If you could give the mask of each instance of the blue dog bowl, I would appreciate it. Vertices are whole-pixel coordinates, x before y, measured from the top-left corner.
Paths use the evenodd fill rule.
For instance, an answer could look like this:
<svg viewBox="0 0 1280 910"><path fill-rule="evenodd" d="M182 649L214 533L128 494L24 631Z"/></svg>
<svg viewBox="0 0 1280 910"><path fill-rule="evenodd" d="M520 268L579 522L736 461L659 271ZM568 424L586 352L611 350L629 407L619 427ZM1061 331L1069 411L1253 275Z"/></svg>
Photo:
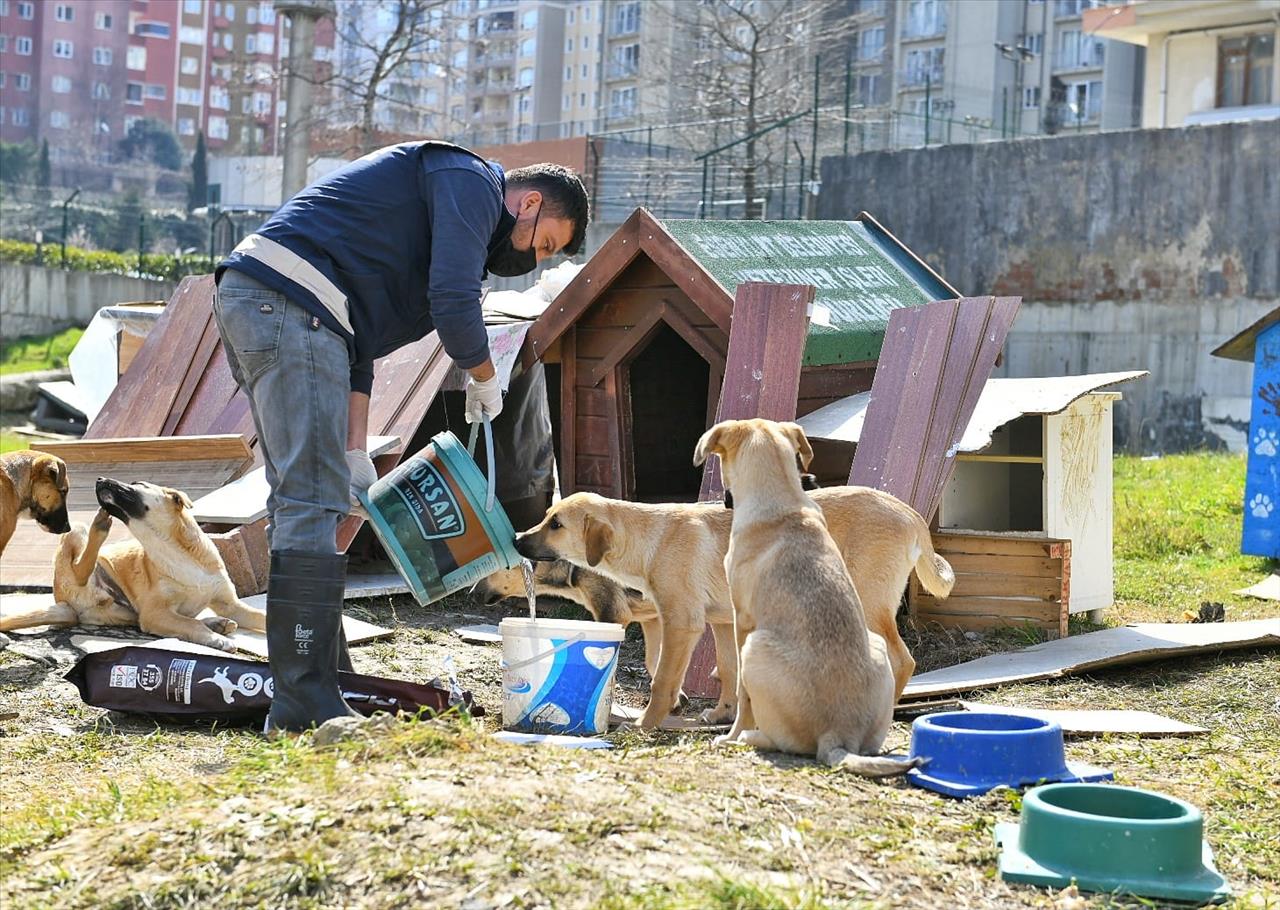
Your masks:
<svg viewBox="0 0 1280 910"><path fill-rule="evenodd" d="M1018 714L956 711L923 716L913 722L910 756L926 758L924 766L908 772L908 779L914 785L956 798L981 795L998 786L1018 787L1045 782L1088 782L1113 779L1113 772L1087 764L1066 761L1061 726L1053 722Z"/></svg>

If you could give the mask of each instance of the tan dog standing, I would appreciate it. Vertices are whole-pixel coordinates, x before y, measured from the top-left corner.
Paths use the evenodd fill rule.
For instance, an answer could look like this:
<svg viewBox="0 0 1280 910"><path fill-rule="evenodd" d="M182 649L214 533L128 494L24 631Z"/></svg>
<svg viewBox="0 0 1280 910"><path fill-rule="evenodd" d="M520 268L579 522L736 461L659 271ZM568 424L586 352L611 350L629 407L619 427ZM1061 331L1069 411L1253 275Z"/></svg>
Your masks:
<svg viewBox="0 0 1280 910"><path fill-rule="evenodd" d="M265 631L265 613L240 601L215 546L191 515L191 500L182 492L145 483L127 484L99 477L96 490L101 509L89 529L80 524L63 536L54 566L54 606L0 617L0 631L43 625L135 625L150 634L181 639L227 651L236 650L228 636L240 625L256 631ZM135 538L103 548L113 517L125 522ZM194 617L207 607L219 615L203 620Z"/></svg>
<svg viewBox="0 0 1280 910"><path fill-rule="evenodd" d="M813 453L799 425L757 420L721 422L704 434L695 450L694 463L701 465L710 454L719 455L726 490L732 490L735 502L730 540L724 564L732 599L738 656L738 713L730 732L717 740L815 757L823 763L873 777L903 774L918 763L877 756L891 724L894 702L894 676L883 637L868 630L858 593L818 505L804 492L794 466L797 453L806 468Z"/></svg>
<svg viewBox="0 0 1280 910"><path fill-rule="evenodd" d="M598 619L626 623L619 599L610 595L597 604L592 589L580 584L570 591L552 580L554 560L563 560L606 577L625 598L627 614L643 625L646 641L646 666L650 668L652 698L640 726L652 730L676 704L691 654L708 622L715 638L721 689L719 704L702 715L708 723L730 723L736 714L736 648L733 635L733 610L723 566L734 513L718 504L645 504L613 500L582 492L556 503L538 526L518 536L517 549L529 559L540 560L534 576L539 595L563 596L582 604ZM883 637L888 646L898 694L913 673L915 663L898 633L895 616L912 570L916 572L926 590L940 598L948 595L955 578L948 563L934 553L928 527L915 511L890 494L864 487L838 487L814 491L811 495L823 511L851 575L857 579L869 627ZM486 593L508 596L524 595L519 572L495 574L481 584ZM624 592L627 587L639 592L640 597Z"/></svg>
<svg viewBox="0 0 1280 910"><path fill-rule="evenodd" d="M14 533L19 516L26 514L51 533L62 534L70 530L66 505L66 498L69 487L65 462L55 456L28 450L19 450L0 456L0 555Z"/></svg>

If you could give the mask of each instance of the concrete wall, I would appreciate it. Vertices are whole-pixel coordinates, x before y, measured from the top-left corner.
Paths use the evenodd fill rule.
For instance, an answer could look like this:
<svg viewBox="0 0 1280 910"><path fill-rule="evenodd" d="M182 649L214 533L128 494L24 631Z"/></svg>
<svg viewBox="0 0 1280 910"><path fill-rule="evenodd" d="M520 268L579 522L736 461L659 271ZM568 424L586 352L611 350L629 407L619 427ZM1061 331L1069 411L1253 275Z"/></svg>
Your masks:
<svg viewBox="0 0 1280 910"><path fill-rule="evenodd" d="M1132 449L1167 451L1202 445L1242 445L1249 415L1249 366L1210 357L1208 351L1280 303L1280 171L1273 162L1280 139L1280 120L1164 130L1147 130L886 152L824 160L819 218L847 218L868 210L964 293L1021 295L1025 304L1008 342L1004 375L1037 376L1143 368L1153 375L1127 387L1116 411L1117 444Z"/></svg>
<svg viewBox="0 0 1280 910"><path fill-rule="evenodd" d="M99 308L122 302L168 300L176 286L171 282L140 279L122 275L56 269L39 266L6 263L0 266L0 321L5 339L48 333L72 325L87 325Z"/></svg>

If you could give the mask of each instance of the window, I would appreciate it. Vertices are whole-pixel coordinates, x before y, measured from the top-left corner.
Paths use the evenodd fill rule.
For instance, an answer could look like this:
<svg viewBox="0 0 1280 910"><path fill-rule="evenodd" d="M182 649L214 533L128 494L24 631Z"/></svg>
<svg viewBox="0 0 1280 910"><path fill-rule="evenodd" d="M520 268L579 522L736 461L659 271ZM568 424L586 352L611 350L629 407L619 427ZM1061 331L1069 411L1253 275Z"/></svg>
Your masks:
<svg viewBox="0 0 1280 910"><path fill-rule="evenodd" d="M633 34L639 31L640 13L640 5L637 1L615 6L613 19L610 26L610 35L615 36Z"/></svg>
<svg viewBox="0 0 1280 910"><path fill-rule="evenodd" d="M1023 92L1022 107L1025 109L1032 109L1040 107L1041 93L1041 86L1033 86L1031 87L1024 87Z"/></svg>
<svg viewBox="0 0 1280 910"><path fill-rule="evenodd" d="M575 10L569 10L567 16L567 23L572 26L575 22Z"/></svg>
<svg viewBox="0 0 1280 910"><path fill-rule="evenodd" d="M186 136L190 136L195 134L195 124L193 118L179 118L177 121L177 128L179 135Z"/></svg>
<svg viewBox="0 0 1280 910"><path fill-rule="evenodd" d="M1023 45L1028 51L1035 55L1040 56L1043 52L1043 33L1035 33L1033 34L1028 34L1024 36Z"/></svg>
<svg viewBox="0 0 1280 910"><path fill-rule="evenodd" d="M15 40L15 50L18 55L31 55L33 51L33 40L29 37L17 37Z"/></svg>
<svg viewBox="0 0 1280 910"><path fill-rule="evenodd" d="M112 65L113 57L113 49L106 47L95 47L92 52L93 64L107 66Z"/></svg>
<svg viewBox="0 0 1280 910"><path fill-rule="evenodd" d="M862 104L872 104L881 102L881 92L882 80L879 74L863 75L858 77L858 98Z"/></svg>
<svg viewBox="0 0 1280 910"><path fill-rule="evenodd" d="M0 33L0 52L6 52L8 48L8 36Z"/></svg>
<svg viewBox="0 0 1280 910"><path fill-rule="evenodd" d="M25 20L32 20L34 17L34 4L31 2L17 2L18 18Z"/></svg>
<svg viewBox="0 0 1280 910"><path fill-rule="evenodd" d="M258 54L274 54L274 34L269 33L259 33L257 37Z"/></svg>
<svg viewBox="0 0 1280 910"><path fill-rule="evenodd" d="M181 58L180 70L183 75L195 75L199 73L199 62L198 58L185 56Z"/></svg>
<svg viewBox="0 0 1280 910"><path fill-rule="evenodd" d="M73 59L73 43L65 40L54 40L52 47L52 52L54 57L64 59Z"/></svg>
<svg viewBox="0 0 1280 910"><path fill-rule="evenodd" d="M93 98L99 100L108 100L110 97L110 89L107 83L95 81L93 85Z"/></svg>
<svg viewBox="0 0 1280 910"><path fill-rule="evenodd" d="M1218 48L1218 75L1216 99L1216 107L1232 107L1270 104L1272 100L1272 70L1275 51L1275 33L1260 33L1251 35L1221 39Z"/></svg>
<svg viewBox="0 0 1280 910"><path fill-rule="evenodd" d="M628 88L612 90L610 94L609 116L616 118L632 116L635 112L637 92L633 86Z"/></svg>
<svg viewBox="0 0 1280 910"><path fill-rule="evenodd" d="M112 15L102 12L95 12L95 29L107 31L112 29L113 20Z"/></svg>
<svg viewBox="0 0 1280 910"><path fill-rule="evenodd" d="M248 114L251 112L252 100L250 95L241 96L241 101L240 110L241 114Z"/></svg>
<svg viewBox="0 0 1280 910"><path fill-rule="evenodd" d="M936 86L943 81L944 47L933 47L919 50L908 50L906 57L906 69L904 73L904 84L908 86L923 86L930 84Z"/></svg>
<svg viewBox="0 0 1280 910"><path fill-rule="evenodd" d="M861 30L858 35L856 49L856 59L860 61L873 61L878 60L883 56L885 39L885 27L876 27Z"/></svg>
<svg viewBox="0 0 1280 910"><path fill-rule="evenodd" d="M562 100L562 110L567 111L571 110L571 95L565 93Z"/></svg>
<svg viewBox="0 0 1280 910"><path fill-rule="evenodd" d="M202 28L191 26L182 26L179 31L179 39L181 43L204 46L205 41L205 34Z"/></svg>
<svg viewBox="0 0 1280 910"><path fill-rule="evenodd" d="M582 49L590 49L590 36L583 36L581 40L581 45Z"/></svg>
<svg viewBox="0 0 1280 910"><path fill-rule="evenodd" d="M147 55L147 50L144 46L136 45L127 47L126 62L128 70L141 71L146 69Z"/></svg>
<svg viewBox="0 0 1280 910"><path fill-rule="evenodd" d="M0 16L8 16L10 13L10 7L9 0L0 0ZM2 115L0 115L0 124L2 124L4 119Z"/></svg>
<svg viewBox="0 0 1280 910"><path fill-rule="evenodd" d="M179 86L176 90L176 99L178 104L197 106L201 105L201 91L197 88Z"/></svg>
<svg viewBox="0 0 1280 910"><path fill-rule="evenodd" d="M257 52L256 43L256 34L249 34L245 36L244 45L245 52L248 54L254 54Z"/></svg>
<svg viewBox="0 0 1280 910"><path fill-rule="evenodd" d="M538 12L536 8L525 12L521 18L521 28L525 30L531 30L536 29L538 22Z"/></svg>
<svg viewBox="0 0 1280 910"><path fill-rule="evenodd" d="M212 86L209 90L209 107L220 110L229 110L230 106L230 98L228 90L224 87L218 86Z"/></svg>
<svg viewBox="0 0 1280 910"><path fill-rule="evenodd" d="M11 121L14 126L24 126L29 125L29 114L26 108L14 108L11 113Z"/></svg>
<svg viewBox="0 0 1280 910"><path fill-rule="evenodd" d="M610 62L610 70L609 74L611 78L623 78L633 75L638 71L640 55L640 44L629 44L615 49L613 53L613 58Z"/></svg>
<svg viewBox="0 0 1280 910"><path fill-rule="evenodd" d="M585 63L581 65L580 70L581 78L587 78L589 73L589 65Z"/></svg>
<svg viewBox="0 0 1280 910"><path fill-rule="evenodd" d="M203 0L183 0L183 13L189 15L200 15L203 11Z"/></svg>
<svg viewBox="0 0 1280 910"><path fill-rule="evenodd" d="M573 73L572 66L565 66L564 81L571 81L573 77Z"/></svg>
<svg viewBox="0 0 1280 910"><path fill-rule="evenodd" d="M144 88L144 96L146 99L163 100L167 99L167 87L163 84L146 84Z"/></svg>
<svg viewBox="0 0 1280 910"><path fill-rule="evenodd" d="M527 93L526 93L519 96L518 106L518 112L521 114L526 114L530 112L532 107L531 99L529 98Z"/></svg>
<svg viewBox="0 0 1280 910"><path fill-rule="evenodd" d="M246 11L246 23L252 25L257 24L258 18L258 8L250 6Z"/></svg>
<svg viewBox="0 0 1280 910"><path fill-rule="evenodd" d="M211 116L208 120L208 134L211 139L226 140L229 134L227 121L226 118L219 116Z"/></svg>
<svg viewBox="0 0 1280 910"><path fill-rule="evenodd" d="M30 74L21 73L16 75L15 82L17 89L21 91L30 91L31 79Z"/></svg>
<svg viewBox="0 0 1280 910"><path fill-rule="evenodd" d="M571 37L566 39L566 43L565 52L569 53L573 51L574 43L573 45L573 40Z"/></svg>
<svg viewBox="0 0 1280 910"><path fill-rule="evenodd" d="M269 115L271 108L271 95L266 92L255 92L252 97L253 107L253 112L257 115Z"/></svg>
<svg viewBox="0 0 1280 910"><path fill-rule="evenodd" d="M1106 5L1107 0L1057 0L1055 7L1055 15L1060 18L1081 16L1084 10Z"/></svg>
<svg viewBox="0 0 1280 910"><path fill-rule="evenodd" d="M586 6L583 10L583 18L584 22L590 22L591 18L592 10L590 6Z"/></svg>
<svg viewBox="0 0 1280 910"><path fill-rule="evenodd" d="M917 38L934 36L945 33L947 26L946 4L941 0L909 0L903 27L902 38Z"/></svg>
<svg viewBox="0 0 1280 910"><path fill-rule="evenodd" d="M210 75L212 79L226 81L231 79L231 68L229 64L221 64L215 63L210 66Z"/></svg>
<svg viewBox="0 0 1280 910"><path fill-rule="evenodd" d="M259 23L265 25L273 25L276 20L276 15L273 4L270 0L264 0L259 7Z"/></svg>
<svg viewBox="0 0 1280 910"><path fill-rule="evenodd" d="M6 83L6 75L4 71L0 71L0 88L5 87ZM3 123L3 118L0 118L0 123Z"/></svg>
<svg viewBox="0 0 1280 910"><path fill-rule="evenodd" d="M143 21L136 24L133 34L137 36L162 38L167 39L171 37L171 28L169 23L149 21Z"/></svg>
<svg viewBox="0 0 1280 910"><path fill-rule="evenodd" d="M584 91L579 94L579 108L585 108L587 103L587 95Z"/></svg>
<svg viewBox="0 0 1280 910"><path fill-rule="evenodd" d="M234 22L236 18L236 7L234 3L230 2L223 3L223 14L228 21Z"/></svg>
<svg viewBox="0 0 1280 910"><path fill-rule="evenodd" d="M1058 33L1058 46L1057 69L1077 69L1103 66L1105 42L1077 29L1064 29Z"/></svg>
<svg viewBox="0 0 1280 910"><path fill-rule="evenodd" d="M534 69L531 67L524 67L519 70L517 80L517 84L522 87L532 86L534 81Z"/></svg>
<svg viewBox="0 0 1280 910"><path fill-rule="evenodd" d="M57 4L55 7L55 13L54 17L56 21L63 22L70 22L74 21L74 8L68 4Z"/></svg>
<svg viewBox="0 0 1280 910"><path fill-rule="evenodd" d="M1102 82L1098 80L1083 82L1067 83L1067 93L1066 98L1071 120L1077 124L1094 121L1100 117L1102 104Z"/></svg>
<svg viewBox="0 0 1280 910"><path fill-rule="evenodd" d="M525 57L534 56L536 51L536 40L533 38L527 38L520 42L519 49L519 55Z"/></svg>
<svg viewBox="0 0 1280 910"><path fill-rule="evenodd" d="M72 82L69 77L62 75L56 75L52 77L51 84L52 91L55 93L65 94L70 92L72 87Z"/></svg>
<svg viewBox="0 0 1280 910"><path fill-rule="evenodd" d="M126 85L126 102L129 104L141 104L143 97L143 84L131 82Z"/></svg>

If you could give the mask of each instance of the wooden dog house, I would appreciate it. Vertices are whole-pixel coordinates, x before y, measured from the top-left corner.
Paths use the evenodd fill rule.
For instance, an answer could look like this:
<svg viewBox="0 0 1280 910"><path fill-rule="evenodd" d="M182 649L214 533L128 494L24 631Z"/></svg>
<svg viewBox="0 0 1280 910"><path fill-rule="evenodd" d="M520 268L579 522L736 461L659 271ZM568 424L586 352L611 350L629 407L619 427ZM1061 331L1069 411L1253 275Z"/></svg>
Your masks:
<svg viewBox="0 0 1280 910"><path fill-rule="evenodd" d="M640 208L608 240L528 331L522 357L547 363L562 492L592 491L616 498L645 501L691 501L697 499L703 473L690 462L697 439L714 420L723 380L735 289L742 283L759 281L811 285L816 288L799 386L799 416L869 387L891 309L961 296L865 212L852 221L723 222L719 221L662 221Z"/></svg>

